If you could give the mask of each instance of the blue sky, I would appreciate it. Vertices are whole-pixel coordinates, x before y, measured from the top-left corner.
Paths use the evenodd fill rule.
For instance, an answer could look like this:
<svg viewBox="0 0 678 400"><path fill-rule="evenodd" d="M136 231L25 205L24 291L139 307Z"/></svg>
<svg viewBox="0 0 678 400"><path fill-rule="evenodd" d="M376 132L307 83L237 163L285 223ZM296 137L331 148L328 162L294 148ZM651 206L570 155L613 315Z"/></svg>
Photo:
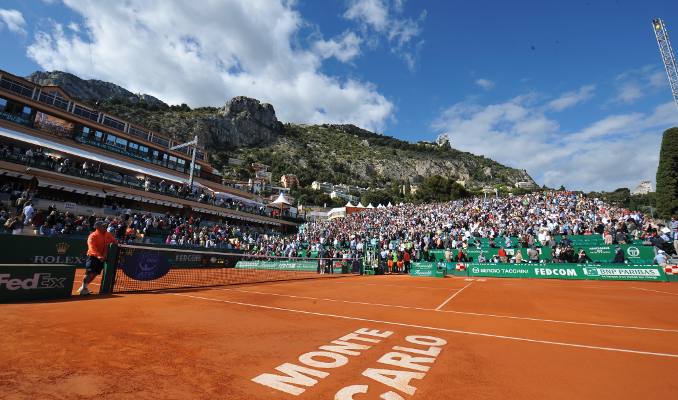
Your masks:
<svg viewBox="0 0 678 400"><path fill-rule="evenodd" d="M82 77L111 81L136 92L151 94L171 104L187 102L190 106L220 106L235 95L246 95L274 105L280 121L299 123L350 123L408 141L433 140L440 134L448 134L453 147L489 157L504 164L525 170L540 184L586 190L613 190L619 187L633 188L645 179L654 182L662 131L678 124L678 110L673 100L650 21L662 17L678 47L678 1L583 0L546 2L358 0L297 1L289 0L169 0L157 1L49 0L4 0L0 6L0 68L22 77L36 70L64 70Z"/></svg>

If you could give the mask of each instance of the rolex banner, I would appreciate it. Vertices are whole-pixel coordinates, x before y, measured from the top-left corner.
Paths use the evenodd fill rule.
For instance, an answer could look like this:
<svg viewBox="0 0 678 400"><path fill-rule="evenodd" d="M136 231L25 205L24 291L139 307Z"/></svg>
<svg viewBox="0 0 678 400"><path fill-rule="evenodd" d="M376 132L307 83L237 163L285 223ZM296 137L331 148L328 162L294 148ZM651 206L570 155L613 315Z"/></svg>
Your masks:
<svg viewBox="0 0 678 400"><path fill-rule="evenodd" d="M63 264L74 265L80 268L85 268L86 255L87 249L87 240L81 239L59 238L17 235L2 235L2 240L0 240L0 252L3 264L31 264L42 265Z"/></svg>
<svg viewBox="0 0 678 400"><path fill-rule="evenodd" d="M73 288L75 272L76 267L72 265L32 265L20 264L16 265L2 264L0 267L0 302L35 300L69 297Z"/></svg>

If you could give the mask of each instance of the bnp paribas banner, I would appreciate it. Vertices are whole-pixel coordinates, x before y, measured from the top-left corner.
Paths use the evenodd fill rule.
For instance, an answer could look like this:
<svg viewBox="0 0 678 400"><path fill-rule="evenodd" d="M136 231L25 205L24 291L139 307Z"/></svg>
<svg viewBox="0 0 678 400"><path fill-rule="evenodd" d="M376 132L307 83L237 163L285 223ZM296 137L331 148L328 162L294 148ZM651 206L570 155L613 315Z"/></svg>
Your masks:
<svg viewBox="0 0 678 400"><path fill-rule="evenodd" d="M649 265L643 266L629 266L625 264L619 264L615 266L605 267L595 264L513 264L467 264L469 276L485 277L559 279L615 280L668 281L662 268Z"/></svg>

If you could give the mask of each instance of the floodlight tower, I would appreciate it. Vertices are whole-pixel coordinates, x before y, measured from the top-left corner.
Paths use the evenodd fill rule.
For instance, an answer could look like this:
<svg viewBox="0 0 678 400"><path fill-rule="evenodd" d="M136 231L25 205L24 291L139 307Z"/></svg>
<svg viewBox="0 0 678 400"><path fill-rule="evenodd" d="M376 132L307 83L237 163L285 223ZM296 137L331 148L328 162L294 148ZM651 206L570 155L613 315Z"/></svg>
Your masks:
<svg viewBox="0 0 678 400"><path fill-rule="evenodd" d="M664 23L662 19L656 18L658 19L653 20L653 27L658 43L662 57L665 66L676 105L678 108L678 67L672 50L667 32Z"/></svg>
<svg viewBox="0 0 678 400"><path fill-rule="evenodd" d="M194 172L196 159L198 139L197 134L192 141L176 146L170 148L167 150L176 150L180 148L191 146L193 151L192 154L192 158L190 168L189 182L189 186L193 186L194 176Z"/></svg>

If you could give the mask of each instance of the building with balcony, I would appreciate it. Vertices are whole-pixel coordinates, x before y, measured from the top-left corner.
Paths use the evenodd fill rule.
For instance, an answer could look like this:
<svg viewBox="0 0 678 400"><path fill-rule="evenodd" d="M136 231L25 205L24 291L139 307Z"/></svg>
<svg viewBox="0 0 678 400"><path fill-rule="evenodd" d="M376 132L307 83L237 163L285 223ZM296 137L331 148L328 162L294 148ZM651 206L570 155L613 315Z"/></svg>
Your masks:
<svg viewBox="0 0 678 400"><path fill-rule="evenodd" d="M299 186L299 182L297 176L293 174L287 174L281 176L281 183L283 187L287 188L291 188L293 183L296 183L298 187Z"/></svg>
<svg viewBox="0 0 678 400"><path fill-rule="evenodd" d="M253 163L251 164L252 168L256 171L259 171L266 172L270 166L262 163Z"/></svg>
<svg viewBox="0 0 678 400"><path fill-rule="evenodd" d="M335 186L331 183L327 182L323 182L313 181L311 187L315 190L321 190L327 193L329 193L333 191Z"/></svg>
<svg viewBox="0 0 678 400"><path fill-rule="evenodd" d="M359 197L335 190L330 193L330 197L334 199L335 198L340 198L345 199L349 201L356 202L357 202L361 199Z"/></svg>
<svg viewBox="0 0 678 400"><path fill-rule="evenodd" d="M633 195L646 194L653 192L652 186L650 181L643 181L640 185L635 188L632 193Z"/></svg>
<svg viewBox="0 0 678 400"><path fill-rule="evenodd" d="M256 202L252 193L236 188L235 182L224 179L213 172L207 151L196 149L195 179L192 186L188 184L193 147L187 147L176 150L169 149L181 143L172 138L98 109L71 97L59 86L41 86L0 70L0 185L9 184L15 190L20 187L37 193L36 199L58 200L83 206L82 212L103 212L113 204L121 204L132 209L161 214L169 213L180 216L199 215L206 221L221 221L237 224L239 219L258 224L265 228L297 224L260 212L262 205Z"/></svg>

